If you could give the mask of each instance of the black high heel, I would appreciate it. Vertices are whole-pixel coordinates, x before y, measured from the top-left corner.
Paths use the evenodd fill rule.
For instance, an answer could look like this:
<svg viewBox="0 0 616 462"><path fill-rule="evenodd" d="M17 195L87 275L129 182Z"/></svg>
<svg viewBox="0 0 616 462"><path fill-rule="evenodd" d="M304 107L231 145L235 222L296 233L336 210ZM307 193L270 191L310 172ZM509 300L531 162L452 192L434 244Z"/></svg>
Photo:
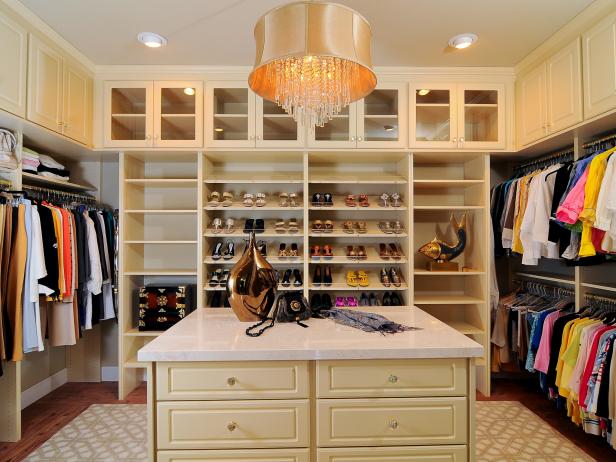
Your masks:
<svg viewBox="0 0 616 462"><path fill-rule="evenodd" d="M392 306L402 306L403 304L401 297L397 293L393 292L392 292L390 297L391 305Z"/></svg>
<svg viewBox="0 0 616 462"><path fill-rule="evenodd" d="M213 250L212 255L212 259L214 260L218 260L221 258L221 254L220 252L222 248L223 244L222 242L217 242Z"/></svg>
<svg viewBox="0 0 616 462"><path fill-rule="evenodd" d="M235 257L234 248L234 244L233 242L229 242L227 243L227 247L225 250L223 254L223 259L225 260L229 260Z"/></svg>
<svg viewBox="0 0 616 462"><path fill-rule="evenodd" d="M331 286L333 282L331 271L331 269L328 265L327 267L325 267L323 279L323 284L327 286Z"/></svg>
<svg viewBox="0 0 616 462"><path fill-rule="evenodd" d="M318 286L322 285L322 271L321 266L317 265L315 268L313 276L313 285Z"/></svg>
<svg viewBox="0 0 616 462"><path fill-rule="evenodd" d="M326 293L322 295L321 300L321 309L325 310L329 310L333 307L333 303L331 298L329 294L327 293Z"/></svg>
<svg viewBox="0 0 616 462"><path fill-rule="evenodd" d="M292 270L291 269L287 269L284 274L283 278L280 284L284 287L286 287L290 286L290 279L292 272Z"/></svg>
<svg viewBox="0 0 616 462"><path fill-rule="evenodd" d="M296 268L293 272L294 279L293 284L296 287L301 287L303 284L303 282L301 274L299 270L297 269Z"/></svg>

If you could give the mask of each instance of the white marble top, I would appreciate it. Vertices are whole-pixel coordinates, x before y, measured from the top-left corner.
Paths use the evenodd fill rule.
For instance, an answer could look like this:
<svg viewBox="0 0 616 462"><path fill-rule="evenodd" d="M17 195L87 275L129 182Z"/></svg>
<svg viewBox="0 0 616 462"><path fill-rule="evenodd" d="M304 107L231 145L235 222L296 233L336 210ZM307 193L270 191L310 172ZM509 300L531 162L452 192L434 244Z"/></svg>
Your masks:
<svg viewBox="0 0 616 462"><path fill-rule="evenodd" d="M388 335L370 333L337 324L328 319L311 319L305 322L311 327L303 328L293 323L278 323L258 338L252 338L245 335L245 329L255 323L241 323L230 310L223 313L210 309L199 309L138 351L138 361L213 361L358 359L454 358L477 357L482 356L484 347L418 308L414 307L375 310L392 320L410 326L424 328L420 330Z"/></svg>

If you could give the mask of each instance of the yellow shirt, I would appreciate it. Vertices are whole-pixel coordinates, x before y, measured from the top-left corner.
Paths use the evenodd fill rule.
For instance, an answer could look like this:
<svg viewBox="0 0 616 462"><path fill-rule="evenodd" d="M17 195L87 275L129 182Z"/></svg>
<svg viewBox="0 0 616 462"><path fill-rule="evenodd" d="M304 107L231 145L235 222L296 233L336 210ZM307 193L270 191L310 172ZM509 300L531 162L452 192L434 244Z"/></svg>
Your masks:
<svg viewBox="0 0 616 462"><path fill-rule="evenodd" d="M560 382L558 383L560 395L566 397L570 396L570 389L568 385L572 374L576 364L580 348L580 338L584 328L594 324L600 323L602 321L587 318L583 318L575 322L570 331L570 339L566 349L562 357L562 367L561 371Z"/></svg>
<svg viewBox="0 0 616 462"><path fill-rule="evenodd" d="M612 153L616 152L616 147L599 154L594 157L589 166L587 181L585 186L584 207L579 216L579 220L582 221L583 227L579 255L581 257L595 256L597 254L591 239L592 229L596 216L596 206L601 186L607 165L607 160Z"/></svg>
<svg viewBox="0 0 616 462"><path fill-rule="evenodd" d="M512 250L520 254L524 254L524 249L520 237L521 227L526 209L528 196L528 189L531 179L539 172L534 172L520 179L516 193L519 195L519 201L518 212L515 218L514 224L513 235Z"/></svg>
<svg viewBox="0 0 616 462"><path fill-rule="evenodd" d="M559 389L559 393L561 396L568 397L568 390L561 389L560 384L561 384L561 380L563 364L563 356L570 342L572 329L580 320L575 318L574 320L567 322L564 328L562 337L562 341L560 347L556 369L556 377L555 384Z"/></svg>

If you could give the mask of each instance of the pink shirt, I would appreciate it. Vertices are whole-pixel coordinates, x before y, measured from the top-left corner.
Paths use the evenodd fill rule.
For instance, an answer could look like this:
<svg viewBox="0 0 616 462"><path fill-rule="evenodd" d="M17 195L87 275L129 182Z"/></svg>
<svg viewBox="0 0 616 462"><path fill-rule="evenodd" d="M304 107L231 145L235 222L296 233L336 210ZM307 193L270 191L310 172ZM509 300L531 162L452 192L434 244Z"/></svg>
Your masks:
<svg viewBox="0 0 616 462"><path fill-rule="evenodd" d="M550 344L554 323L563 314L559 311L556 311L547 315L544 321L539 347L536 354L534 365L534 369L547 374L550 358Z"/></svg>
<svg viewBox="0 0 616 462"><path fill-rule="evenodd" d="M572 224L576 223L581 212L584 208L585 192L585 187L587 180L589 171L589 167L587 167L577 182L568 194L560 206L558 207L556 216L558 220L564 223Z"/></svg>

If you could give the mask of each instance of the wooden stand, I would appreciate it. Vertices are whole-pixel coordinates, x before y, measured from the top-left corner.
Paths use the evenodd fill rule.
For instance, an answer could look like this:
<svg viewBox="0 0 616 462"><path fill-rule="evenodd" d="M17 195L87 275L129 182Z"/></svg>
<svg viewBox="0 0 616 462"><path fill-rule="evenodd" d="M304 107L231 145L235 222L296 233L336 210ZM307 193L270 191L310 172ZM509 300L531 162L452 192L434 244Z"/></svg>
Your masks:
<svg viewBox="0 0 616 462"><path fill-rule="evenodd" d="M428 271L459 271L459 267L458 263L454 262L446 261L429 261L427 265Z"/></svg>

